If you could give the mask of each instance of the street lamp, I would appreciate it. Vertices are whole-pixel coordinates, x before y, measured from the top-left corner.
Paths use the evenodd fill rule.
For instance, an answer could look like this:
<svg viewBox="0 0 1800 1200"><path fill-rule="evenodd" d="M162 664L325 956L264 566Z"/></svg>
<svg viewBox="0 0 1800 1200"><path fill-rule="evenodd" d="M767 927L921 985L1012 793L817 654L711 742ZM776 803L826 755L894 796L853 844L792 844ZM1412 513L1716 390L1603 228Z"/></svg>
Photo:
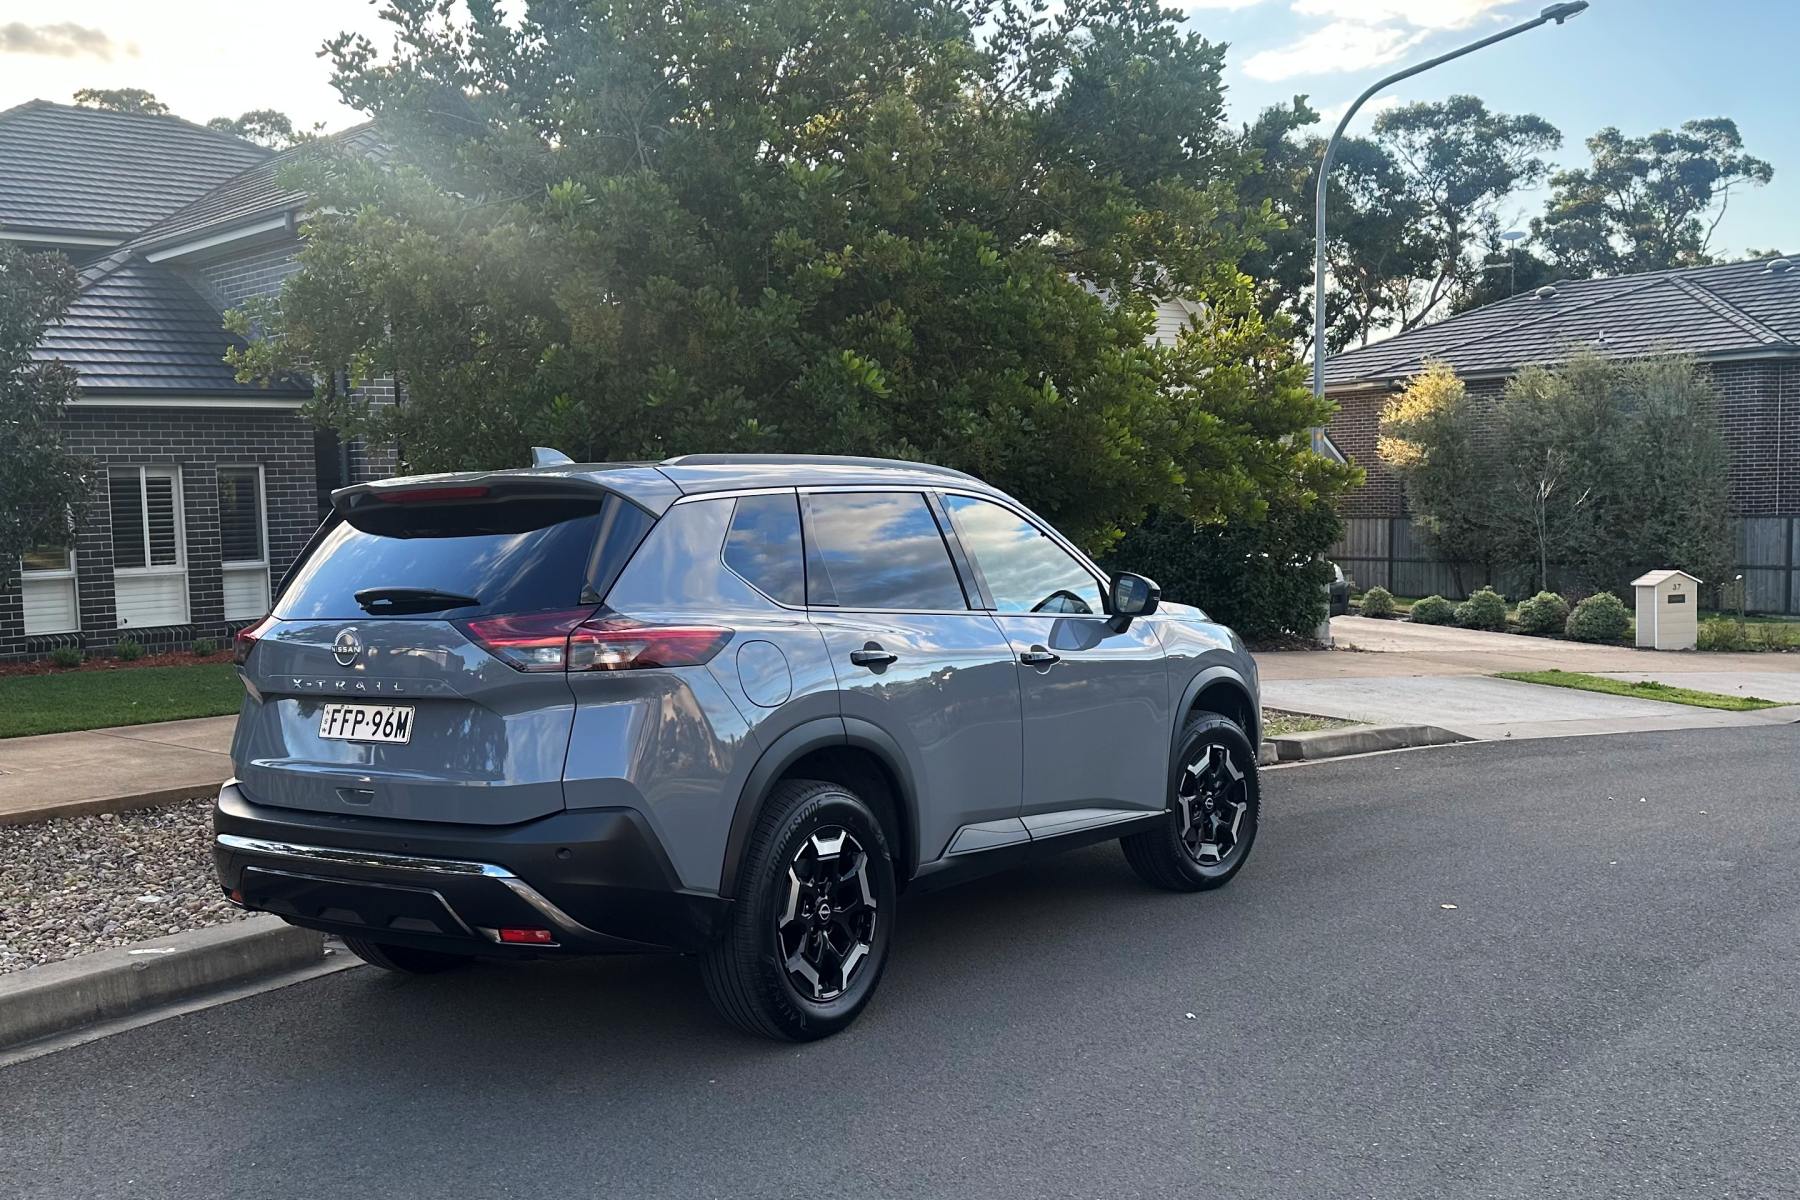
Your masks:
<svg viewBox="0 0 1800 1200"><path fill-rule="evenodd" d="M1548 6L1535 18L1378 80L1358 96L1341 118L1326 146L1319 170L1316 189L1315 222L1316 245L1315 250L1314 361L1314 396L1322 397L1324 392L1325 335L1326 331L1326 213L1328 176L1340 141L1349 123L1364 103L1384 88L1457 58L1549 23L1560 24L1589 8L1588 0L1571 0ZM1313 436L1315 449L1320 447L1322 432L1315 429Z"/></svg>

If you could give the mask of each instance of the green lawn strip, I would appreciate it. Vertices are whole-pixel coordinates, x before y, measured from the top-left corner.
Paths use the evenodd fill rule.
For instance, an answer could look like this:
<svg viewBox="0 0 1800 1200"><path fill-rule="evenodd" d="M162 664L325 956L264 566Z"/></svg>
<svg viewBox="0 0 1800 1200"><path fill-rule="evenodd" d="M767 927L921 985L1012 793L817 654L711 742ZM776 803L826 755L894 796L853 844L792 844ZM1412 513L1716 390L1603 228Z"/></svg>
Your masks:
<svg viewBox="0 0 1800 1200"><path fill-rule="evenodd" d="M105 670L81 670L55 674L0 677L0 738L93 729L237 713L244 689L231 663L210 663L197 665Z"/></svg>
<svg viewBox="0 0 1800 1200"><path fill-rule="evenodd" d="M1629 681L1577 672L1553 670L1499 673L1494 677L1510 680L1729 711L1750 711L1781 706L1779 702L1748 696L1735 696L1666 685L1656 681Z"/></svg>
<svg viewBox="0 0 1800 1200"><path fill-rule="evenodd" d="M1361 723L1356 721L1275 710L1263 709L1263 737L1270 738L1293 734L1351 727Z"/></svg>

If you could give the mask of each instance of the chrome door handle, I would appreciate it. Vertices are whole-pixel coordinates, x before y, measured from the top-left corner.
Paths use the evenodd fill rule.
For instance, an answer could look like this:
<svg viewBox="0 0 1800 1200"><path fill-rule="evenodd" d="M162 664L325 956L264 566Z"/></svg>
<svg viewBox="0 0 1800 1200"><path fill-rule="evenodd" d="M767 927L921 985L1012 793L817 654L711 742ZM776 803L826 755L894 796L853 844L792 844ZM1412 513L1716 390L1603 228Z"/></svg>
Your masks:
<svg viewBox="0 0 1800 1200"><path fill-rule="evenodd" d="M1034 647L1019 655L1019 662L1024 665L1037 666L1050 666L1060 661L1060 655L1041 647Z"/></svg>
<svg viewBox="0 0 1800 1200"><path fill-rule="evenodd" d="M876 646L852 651L849 656L851 664L866 667L882 667L897 661L897 655Z"/></svg>

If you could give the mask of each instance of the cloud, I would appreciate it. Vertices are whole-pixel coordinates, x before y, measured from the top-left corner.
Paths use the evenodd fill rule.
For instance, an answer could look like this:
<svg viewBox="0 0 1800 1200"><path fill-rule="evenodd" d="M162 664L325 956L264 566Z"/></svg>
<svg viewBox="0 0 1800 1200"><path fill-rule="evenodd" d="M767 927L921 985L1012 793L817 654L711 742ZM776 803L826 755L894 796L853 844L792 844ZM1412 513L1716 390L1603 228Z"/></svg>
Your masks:
<svg viewBox="0 0 1800 1200"><path fill-rule="evenodd" d="M1369 25L1380 25L1396 22L1419 29L1444 30L1466 28L1484 15L1512 4L1515 0L1294 0L1293 11L1301 15L1323 17Z"/></svg>
<svg viewBox="0 0 1800 1200"><path fill-rule="evenodd" d="M1264 0L1178 0L1178 7L1190 11L1210 9L1236 10L1256 6Z"/></svg>
<svg viewBox="0 0 1800 1200"><path fill-rule="evenodd" d="M20 54L67 58L90 57L106 60L113 59L115 48L109 35L102 30L71 23L31 25L16 21L0 25L0 54Z"/></svg>
<svg viewBox="0 0 1800 1200"><path fill-rule="evenodd" d="M1397 106L1401 102L1398 96L1388 94L1371 98L1358 112L1352 126L1367 126L1375 116L1387 109ZM1351 100L1347 99L1318 109L1320 118L1317 124L1328 130L1334 129L1349 107Z"/></svg>
<svg viewBox="0 0 1800 1200"><path fill-rule="evenodd" d="M1377 27L1346 20L1337 20L1287 45L1253 54L1245 60L1243 68L1247 75L1258 80L1275 81L1299 76L1358 71L1394 60L1426 38L1430 30L1410 30L1395 26Z"/></svg>

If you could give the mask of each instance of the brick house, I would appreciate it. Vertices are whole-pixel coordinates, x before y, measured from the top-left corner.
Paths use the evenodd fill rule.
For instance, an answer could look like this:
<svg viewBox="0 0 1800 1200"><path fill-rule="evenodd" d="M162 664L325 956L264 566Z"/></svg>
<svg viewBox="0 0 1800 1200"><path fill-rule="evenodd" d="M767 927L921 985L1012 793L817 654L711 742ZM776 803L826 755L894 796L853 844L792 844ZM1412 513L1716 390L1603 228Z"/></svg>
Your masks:
<svg viewBox="0 0 1800 1200"><path fill-rule="evenodd" d="M1376 455L1377 424L1385 401L1430 359L1443 359L1457 371L1476 400L1497 400L1509 378L1526 365L1558 362L1579 348L1625 359L1676 349L1694 354L1711 374L1722 400L1720 416L1730 456L1732 514L1748 606L1754 611L1800 613L1800 262L1767 260L1559 284L1520 295L1331 358L1326 365L1326 393L1340 406L1327 431L1338 452L1367 471L1367 483L1345 501L1346 532L1332 554L1364 586L1384 585L1401 595L1453 594L1453 577L1447 565L1434 558L1408 519L1404 490Z"/></svg>
<svg viewBox="0 0 1800 1200"><path fill-rule="evenodd" d="M221 312L251 297L275 293L293 268L304 197L280 188L275 174L295 151L278 153L175 118L116 113L34 101L0 113L0 236L33 249L61 249L80 267L81 292L64 323L48 332L37 354L67 362L79 372L81 393L64 418L69 447L93 463L95 491L79 518L75 545L35 547L18 563L0 563L0 658L39 654L59 644L105 647L128 635L153 649L220 637L266 611L273 586L318 523L323 496L343 483L390 473L392 458L342 444L298 414L311 386L300 378L268 388L238 383L222 357L237 340L223 329Z"/></svg>

